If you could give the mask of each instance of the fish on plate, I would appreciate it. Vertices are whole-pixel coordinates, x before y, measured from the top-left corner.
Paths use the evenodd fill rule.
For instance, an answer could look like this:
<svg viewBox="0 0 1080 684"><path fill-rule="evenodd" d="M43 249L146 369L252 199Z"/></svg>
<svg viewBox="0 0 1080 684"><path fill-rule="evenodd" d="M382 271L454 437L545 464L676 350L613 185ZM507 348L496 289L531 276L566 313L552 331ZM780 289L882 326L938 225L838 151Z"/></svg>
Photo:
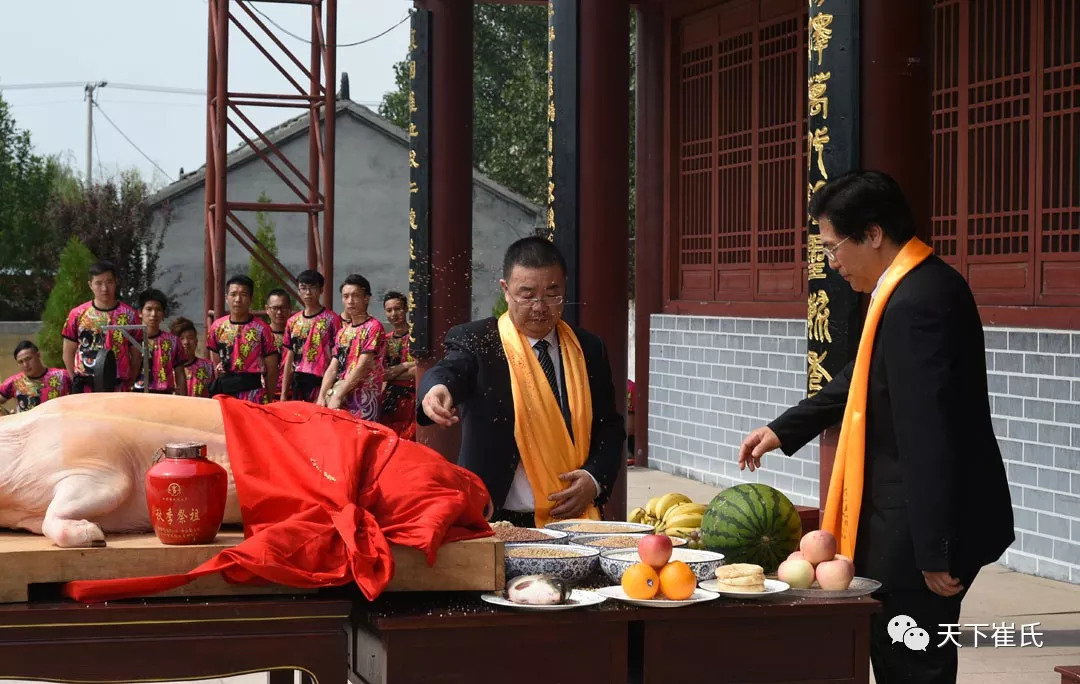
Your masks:
<svg viewBox="0 0 1080 684"><path fill-rule="evenodd" d="M506 598L511 602L524 605L558 605L566 603L570 595L570 589L566 582L556 578L545 575L526 575L511 579L506 585Z"/></svg>

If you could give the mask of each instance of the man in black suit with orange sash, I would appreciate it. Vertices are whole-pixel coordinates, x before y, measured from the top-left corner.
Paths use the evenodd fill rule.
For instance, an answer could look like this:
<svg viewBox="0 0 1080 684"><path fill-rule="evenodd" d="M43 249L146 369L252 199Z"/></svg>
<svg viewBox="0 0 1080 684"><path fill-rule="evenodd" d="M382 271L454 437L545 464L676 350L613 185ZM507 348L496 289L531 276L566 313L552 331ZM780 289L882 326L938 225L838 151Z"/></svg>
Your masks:
<svg viewBox="0 0 1080 684"><path fill-rule="evenodd" d="M553 243L539 237L526 237L511 244L504 258L504 277L500 284L509 309L504 315L455 326L446 334L446 355L422 377L419 387L418 424L450 426L461 420L463 432L458 464L479 475L489 490L496 518L521 526L540 526L556 518L600 518L599 507L608 497L620 469L625 434L622 418L616 410L610 366L604 344L597 336L561 320L566 280L566 262Z"/></svg>
<svg viewBox="0 0 1080 684"><path fill-rule="evenodd" d="M881 581L882 612L871 619L871 656L877 684L955 682L957 667L956 645L940 636L941 625L958 623L962 599L981 567L998 559L1014 539L1012 510L1005 469L992 426L988 395L982 323L972 294L964 278L914 235L914 220L905 198L894 180L880 172L856 172L831 181L814 193L809 210L818 223L829 264L857 291L872 294L856 359L819 392L747 436L739 452L739 466L756 469L765 453L777 447L789 455L842 419L842 426L822 526L836 536L840 552L853 558L857 574ZM889 637L888 624L897 616L908 616L932 639L925 651L913 650Z"/></svg>

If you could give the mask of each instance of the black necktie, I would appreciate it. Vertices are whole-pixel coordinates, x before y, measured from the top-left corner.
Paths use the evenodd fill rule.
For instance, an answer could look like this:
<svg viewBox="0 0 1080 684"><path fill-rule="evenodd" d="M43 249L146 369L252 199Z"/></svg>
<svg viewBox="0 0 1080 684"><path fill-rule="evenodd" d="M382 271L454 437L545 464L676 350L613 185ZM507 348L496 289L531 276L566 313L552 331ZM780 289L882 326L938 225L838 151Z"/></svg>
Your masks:
<svg viewBox="0 0 1080 684"><path fill-rule="evenodd" d="M563 400L559 387L553 362L549 353L549 343L545 340L540 340L535 343L533 347L538 353L538 361L545 374L564 419L568 431L573 439L573 435L568 408Z"/></svg>

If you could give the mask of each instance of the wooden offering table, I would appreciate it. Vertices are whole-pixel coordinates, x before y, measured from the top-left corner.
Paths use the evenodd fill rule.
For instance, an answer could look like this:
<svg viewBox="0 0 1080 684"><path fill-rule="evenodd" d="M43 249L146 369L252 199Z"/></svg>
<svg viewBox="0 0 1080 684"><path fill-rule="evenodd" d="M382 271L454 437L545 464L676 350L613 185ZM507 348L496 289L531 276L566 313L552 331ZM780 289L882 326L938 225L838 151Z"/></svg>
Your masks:
<svg viewBox="0 0 1080 684"><path fill-rule="evenodd" d="M637 609L641 620L639 645L643 652L643 684L665 684L669 682L750 683L790 683L869 684L869 617L880 610L880 603L869 598L851 599L782 599L778 597L765 600L730 600L723 598L696 606L674 609Z"/></svg>
<svg viewBox="0 0 1080 684"><path fill-rule="evenodd" d="M0 531L0 603L28 601L33 586L83 580L177 574L189 571L221 552L242 542L244 537L240 529L223 529L211 544L175 546L164 545L152 534L115 534L108 537L108 546L99 548L58 548L45 536L13 531ZM503 544L492 537L444 544L439 550L436 565L429 567L421 551L392 544L395 572L387 591L491 590L505 586ZM229 584L216 574L202 577L187 585L158 596L217 596L251 594L287 594L310 593L296 588L273 585L247 585Z"/></svg>
<svg viewBox="0 0 1080 684"><path fill-rule="evenodd" d="M95 682L212 679L253 672L288 673L288 682L292 682L291 671L300 671L319 684L347 684L347 654L346 621L352 604L348 601L310 597L253 597L212 600L161 600L88 605L68 601L0 606L0 679L16 679Z"/></svg>
<svg viewBox="0 0 1080 684"><path fill-rule="evenodd" d="M354 608L350 665L356 681L366 684L395 684L424 681L469 684L512 681L520 684L567 682L660 684L674 681L697 682L869 684L869 618L881 605L870 598L827 600L774 597L760 600L719 599L696 606L669 609L637 608L611 600L597 607L556 612L530 612L494 607L480 601L476 594L389 594L372 603L357 602Z"/></svg>

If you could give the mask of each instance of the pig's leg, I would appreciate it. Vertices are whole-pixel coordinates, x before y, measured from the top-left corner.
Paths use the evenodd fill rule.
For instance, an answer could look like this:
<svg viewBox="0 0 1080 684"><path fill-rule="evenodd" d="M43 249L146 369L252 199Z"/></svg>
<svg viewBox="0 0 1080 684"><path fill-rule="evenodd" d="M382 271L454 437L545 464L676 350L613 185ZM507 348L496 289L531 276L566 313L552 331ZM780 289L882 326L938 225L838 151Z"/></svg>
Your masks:
<svg viewBox="0 0 1080 684"><path fill-rule="evenodd" d="M48 507L42 527L42 533L60 547L89 547L105 545L105 536L100 526L87 518L98 518L118 508L131 494L133 484L131 478L121 473L96 471L68 474L56 484L52 501Z"/></svg>

